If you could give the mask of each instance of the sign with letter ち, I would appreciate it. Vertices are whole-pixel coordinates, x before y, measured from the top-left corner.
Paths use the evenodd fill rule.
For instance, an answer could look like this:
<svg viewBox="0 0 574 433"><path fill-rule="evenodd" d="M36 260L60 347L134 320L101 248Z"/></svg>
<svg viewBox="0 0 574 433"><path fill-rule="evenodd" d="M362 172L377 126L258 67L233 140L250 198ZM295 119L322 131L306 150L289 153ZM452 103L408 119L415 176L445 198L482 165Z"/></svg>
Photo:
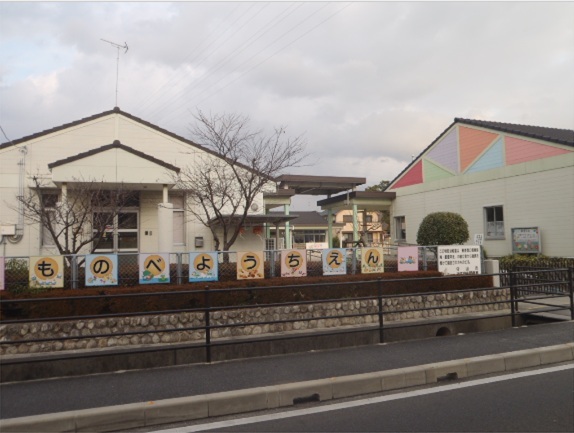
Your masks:
<svg viewBox="0 0 574 433"><path fill-rule="evenodd" d="M306 250L282 250L281 253L281 277L301 277L307 275Z"/></svg>

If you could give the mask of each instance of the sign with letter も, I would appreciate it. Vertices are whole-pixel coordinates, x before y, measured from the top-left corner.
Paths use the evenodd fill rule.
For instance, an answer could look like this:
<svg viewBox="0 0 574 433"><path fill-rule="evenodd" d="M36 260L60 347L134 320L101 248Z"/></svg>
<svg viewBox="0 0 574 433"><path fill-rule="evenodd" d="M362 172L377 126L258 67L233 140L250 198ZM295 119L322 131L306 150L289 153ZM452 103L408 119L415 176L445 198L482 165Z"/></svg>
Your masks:
<svg viewBox="0 0 574 433"><path fill-rule="evenodd" d="M41 287L56 288L64 288L64 269L63 256L30 256L29 281L30 287L35 288Z"/></svg>

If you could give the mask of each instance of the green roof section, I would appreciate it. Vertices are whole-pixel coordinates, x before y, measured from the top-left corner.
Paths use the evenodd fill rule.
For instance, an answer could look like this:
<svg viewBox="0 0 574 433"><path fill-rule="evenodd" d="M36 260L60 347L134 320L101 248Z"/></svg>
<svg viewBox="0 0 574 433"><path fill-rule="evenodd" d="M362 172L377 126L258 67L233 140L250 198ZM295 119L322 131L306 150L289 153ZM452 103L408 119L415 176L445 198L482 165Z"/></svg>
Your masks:
<svg viewBox="0 0 574 433"><path fill-rule="evenodd" d="M424 182L431 182L437 180L454 176L454 174L447 170L442 168L426 159L425 159L423 164L424 170Z"/></svg>

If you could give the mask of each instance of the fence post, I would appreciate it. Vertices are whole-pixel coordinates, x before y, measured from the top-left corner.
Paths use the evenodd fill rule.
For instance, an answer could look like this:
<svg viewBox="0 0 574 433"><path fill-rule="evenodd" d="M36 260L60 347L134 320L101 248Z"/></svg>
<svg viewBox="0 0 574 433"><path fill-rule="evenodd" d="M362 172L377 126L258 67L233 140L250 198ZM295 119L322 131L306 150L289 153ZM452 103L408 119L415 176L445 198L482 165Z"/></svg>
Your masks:
<svg viewBox="0 0 574 433"><path fill-rule="evenodd" d="M516 304L515 306L516 298L516 286L515 288L516 280L516 276L513 268L510 273L510 291L511 307L511 311L512 327L516 327L516 316L515 318L516 310Z"/></svg>
<svg viewBox="0 0 574 433"><path fill-rule="evenodd" d="M183 282L182 263L182 254L184 253L176 253L177 259L177 269L176 267L177 280L178 284L182 284Z"/></svg>
<svg viewBox="0 0 574 433"><path fill-rule="evenodd" d="M429 270L428 269L427 259L426 246L423 246L422 248L423 270L425 271Z"/></svg>
<svg viewBox="0 0 574 433"><path fill-rule="evenodd" d="M384 327L383 310L382 287L382 279L378 277L377 282L377 288L378 306L379 328L379 343L384 343Z"/></svg>
<svg viewBox="0 0 574 433"><path fill-rule="evenodd" d="M205 326L206 357L206 362L211 363L212 354L211 353L211 340L210 317L210 297L209 288L207 285L205 288L204 316Z"/></svg>
<svg viewBox="0 0 574 433"><path fill-rule="evenodd" d="M352 248L352 274L356 274L357 256L356 258L357 248Z"/></svg>
<svg viewBox="0 0 574 433"><path fill-rule="evenodd" d="M77 289L78 287L78 278L77 259L77 255L73 255L71 258L71 274L72 280L71 289Z"/></svg>
<svg viewBox="0 0 574 433"><path fill-rule="evenodd" d="M571 320L574 320L574 284L573 279L574 275L574 268L570 267L568 269L568 282L569 290L570 304Z"/></svg>

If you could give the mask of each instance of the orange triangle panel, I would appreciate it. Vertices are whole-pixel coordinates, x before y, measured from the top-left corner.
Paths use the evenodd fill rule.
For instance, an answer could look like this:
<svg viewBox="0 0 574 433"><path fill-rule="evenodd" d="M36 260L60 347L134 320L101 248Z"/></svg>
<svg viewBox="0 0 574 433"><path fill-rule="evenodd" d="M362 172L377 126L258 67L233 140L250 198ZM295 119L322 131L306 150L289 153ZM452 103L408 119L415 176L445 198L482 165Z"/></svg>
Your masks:
<svg viewBox="0 0 574 433"><path fill-rule="evenodd" d="M459 126L459 133L460 159L460 165L461 171L465 171L468 166L472 164L475 159L499 136L497 134L478 130L462 126Z"/></svg>
<svg viewBox="0 0 574 433"><path fill-rule="evenodd" d="M506 137L506 161L507 165L512 165L558 155L569 153L570 151L547 145L540 144L525 140L510 137Z"/></svg>
<svg viewBox="0 0 574 433"><path fill-rule="evenodd" d="M406 173L394 184L393 188L397 188L423 183L423 169L422 160L420 160Z"/></svg>

